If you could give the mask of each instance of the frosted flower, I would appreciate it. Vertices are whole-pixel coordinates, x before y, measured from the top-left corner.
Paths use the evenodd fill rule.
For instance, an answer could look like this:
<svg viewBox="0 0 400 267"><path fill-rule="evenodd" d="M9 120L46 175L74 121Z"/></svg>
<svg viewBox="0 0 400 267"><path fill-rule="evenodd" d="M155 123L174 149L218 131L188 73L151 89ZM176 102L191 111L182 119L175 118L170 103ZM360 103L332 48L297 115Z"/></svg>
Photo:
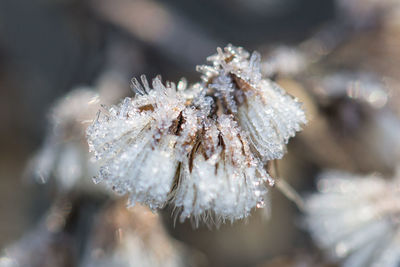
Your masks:
<svg viewBox="0 0 400 267"><path fill-rule="evenodd" d="M80 88L72 91L56 103L50 112L50 127L43 146L29 163L28 170L33 173L34 177L42 183L47 182L51 176L55 176L57 184L63 189L70 189L85 176L95 174L95 168L90 164L86 146L84 140L84 134L87 123L93 119L97 111L100 107L99 94L93 90L88 88Z"/></svg>
<svg viewBox="0 0 400 267"><path fill-rule="evenodd" d="M90 162L86 139L86 129L96 116L102 104L114 103L129 90L129 86L123 86L123 77L112 72L108 71L101 74L94 87L78 87L69 92L64 96L57 100L49 111L48 124L48 130L45 136L43 144L39 150L29 162L26 171L26 175L33 176L39 183L46 183L52 178L55 182L58 188L62 190L99 190L99 187L95 187L89 177L93 177L98 171L97 166Z"/></svg>
<svg viewBox="0 0 400 267"><path fill-rule="evenodd" d="M311 195L306 202L306 209L308 214L306 220L308 229L319 246L329 251L332 258L337 260L344 259L343 266L398 266L400 262L400 170L392 180L386 180L377 175L359 176L337 171L323 173L318 182L319 193Z"/></svg>
<svg viewBox="0 0 400 267"><path fill-rule="evenodd" d="M181 220L188 218L194 219L197 224L201 219L210 218L216 223L227 220L233 221L247 217L253 208L265 206L266 191L265 182L274 183L264 169L266 161L283 157L285 145L305 121L304 113L297 102L276 85L261 77L258 54L254 53L250 59L247 51L230 45L209 58L213 65L197 67L203 73L202 82L187 87L185 82L180 82L176 87L174 83L162 84L160 78L154 78L151 89L146 79L142 77L142 85L134 79L133 86L137 94L132 98L127 98L120 104L110 108L107 113L102 112L86 132L90 149L102 167L96 181L103 181L120 194L129 193L131 205L137 202L146 204L153 209L162 207L171 202L181 213Z"/></svg>
<svg viewBox="0 0 400 267"><path fill-rule="evenodd" d="M102 165L99 175L96 177L96 181L103 181L117 192L121 194L129 193L131 204L138 202L148 204L152 209L164 206L167 200L178 164L174 151L174 147L177 141L177 136L173 134L174 122L178 121L178 118L185 107L185 100L172 83L165 87L159 78L153 79L152 90L143 75L142 79L143 87L135 79L134 87L137 92L136 98L126 98L121 104L110 108L108 114L100 113L97 119L87 130L89 149L93 151L97 161Z"/></svg>
<svg viewBox="0 0 400 267"><path fill-rule="evenodd" d="M181 244L169 237L163 226L159 216L143 206L138 205L131 209L126 209L124 205L117 203L106 209L96 216L98 219L94 225L86 249L84 249L83 258L79 266L86 267L152 267L163 266L172 267L187 266L191 263L189 251Z"/></svg>
<svg viewBox="0 0 400 267"><path fill-rule="evenodd" d="M301 130L301 125L306 123L305 114L299 102L270 80L262 79L260 67L260 55L255 51L251 55L243 49L229 45L223 50L218 48L218 54L212 56L207 59L213 63L213 66L201 66L197 69L203 73L202 79L207 83L209 87L214 89L216 94L226 106L227 112L234 114L241 128L248 134L252 148L261 155L262 161L282 158L285 152L285 147L290 137L294 136L296 132Z"/></svg>
<svg viewBox="0 0 400 267"><path fill-rule="evenodd" d="M253 156L247 143L246 138L242 136L232 116L222 115L218 120L216 125L211 124L205 131L197 149L202 152L194 155L191 164L189 159L183 161L180 173L180 185L175 197L175 205L182 209L181 220L193 216L197 226L200 218L209 218L217 224L227 219L231 221L246 218L254 207L263 207L267 191L264 185L266 181L272 181L260 162ZM214 218L214 214L219 215Z"/></svg>

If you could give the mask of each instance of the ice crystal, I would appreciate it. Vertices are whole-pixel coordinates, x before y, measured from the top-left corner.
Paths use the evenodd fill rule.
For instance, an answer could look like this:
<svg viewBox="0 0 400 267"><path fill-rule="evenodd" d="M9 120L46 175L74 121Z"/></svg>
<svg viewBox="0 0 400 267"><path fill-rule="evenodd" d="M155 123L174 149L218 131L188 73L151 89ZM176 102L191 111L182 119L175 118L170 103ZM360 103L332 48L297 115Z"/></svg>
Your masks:
<svg viewBox="0 0 400 267"><path fill-rule="evenodd" d="M103 181L110 187L122 194L128 193L132 204L137 202L146 204L154 209L162 207L169 202L175 205L181 213L180 219L191 218L198 223L201 218L213 218L216 223L227 220L232 221L247 217L253 208L264 206L267 191L266 182L274 183L263 167L268 160L281 158L285 151L285 145L306 120L300 104L270 80L262 79L260 69L260 56L256 51L251 55L242 48L229 45L223 50L218 48L218 53L207 59L212 62L211 66L199 66L198 70L202 73L202 81L187 88L186 82L162 84L160 77L153 79L151 88L143 75L141 83L134 79L132 84L136 94L133 98L126 98L121 104L111 107L106 113L102 112L86 132L90 149L102 167L96 181Z"/></svg>
<svg viewBox="0 0 400 267"><path fill-rule="evenodd" d="M319 180L318 185L319 192L309 197L306 203L308 215L306 220L308 229L321 248L328 250L335 259L344 259L343 266L399 266L400 260L400 170L392 180L386 180L375 174L367 176L358 176L337 171L331 171L323 174Z"/></svg>

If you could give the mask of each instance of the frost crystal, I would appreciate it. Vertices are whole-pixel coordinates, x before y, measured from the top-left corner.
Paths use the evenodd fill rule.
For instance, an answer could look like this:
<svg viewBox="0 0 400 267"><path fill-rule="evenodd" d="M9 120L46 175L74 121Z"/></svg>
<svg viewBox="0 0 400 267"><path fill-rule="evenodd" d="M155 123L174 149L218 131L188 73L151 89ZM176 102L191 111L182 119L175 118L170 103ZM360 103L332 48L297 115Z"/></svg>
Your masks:
<svg viewBox="0 0 400 267"><path fill-rule="evenodd" d="M362 177L336 171L331 171L323 174L319 180L318 185L319 193L310 196L306 203L306 209L308 213L306 220L308 229L320 247L329 250L334 258L339 259L346 258L342 266L399 266L400 262L400 169L393 180L386 180L376 175Z"/></svg>
<svg viewBox="0 0 400 267"><path fill-rule="evenodd" d="M264 168L266 161L280 158L284 155L286 143L306 121L305 116L300 104L271 81L262 79L260 69L260 55L255 52L251 55L243 49L228 45L224 50L217 49L218 53L207 59L212 62L212 66L199 66L198 70L202 73L202 82L186 87L186 82L162 84L159 77L154 79L151 88L143 75L141 85L137 80L133 80L133 88L136 93L135 97L125 99L120 105L111 107L107 113L102 112L86 132L90 149L102 167L97 179L122 194L129 193L132 205L136 202L144 203L154 209L162 207L169 202L175 205L180 213L181 220L191 218L197 223L204 218L210 218L217 223L227 220L231 221L247 217L253 208L264 206L267 192L266 181L272 185L273 181Z"/></svg>

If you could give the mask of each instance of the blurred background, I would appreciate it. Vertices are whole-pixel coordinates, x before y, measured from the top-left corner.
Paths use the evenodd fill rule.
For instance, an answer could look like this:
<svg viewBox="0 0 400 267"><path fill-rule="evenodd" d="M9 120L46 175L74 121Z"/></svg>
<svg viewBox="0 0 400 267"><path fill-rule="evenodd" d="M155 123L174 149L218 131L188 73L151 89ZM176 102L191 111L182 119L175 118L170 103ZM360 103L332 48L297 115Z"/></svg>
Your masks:
<svg viewBox="0 0 400 267"><path fill-rule="evenodd" d="M58 226L57 237L51 243L51 248L43 249L41 253L57 260L31 266L92 266L86 254L91 244L99 242L106 246L110 236L93 242L93 235L110 230L112 237L124 225L146 236L148 250L167 250L154 244L174 244L171 253L182 262L170 266L322 266L323 258L302 226L302 212L278 191L272 192L271 217L265 220L262 211L255 212L248 221L223 226L217 230L204 227L194 230L189 223L175 225L168 209L157 215L139 209L134 211L145 215L125 214L124 201L94 189L83 190L61 185L53 179L36 179L32 167L39 166L31 159L45 145L55 141L50 136L54 135L52 110L57 110L57 101L73 90L80 88L111 94L112 104L124 96L131 96L130 79L145 74L150 78L160 73L164 80L178 81L183 76L193 83L200 79L194 67L205 62L206 57L215 53L216 47L231 43L251 51L257 50L262 54L264 75L274 80L304 103L309 122L304 131L291 141L288 148L289 152L279 165L281 175L304 196L314 190L315 176L323 169L332 168L361 173L377 172L392 176L399 158L399 100L397 87L400 67L400 18L397 1L349 0L217 0L211 1L155 0L0 0L0 250L20 240L26 240L26 233L37 232L44 219L53 216L52 209L67 209L63 226ZM111 214L118 214L107 226L97 224ZM141 264L115 265L102 263L106 266L156 266ZM29 241L24 250L30 250L36 244ZM135 253L137 261L147 251ZM161 241L153 239L156 234L164 237ZM89 187L96 187L87 176ZM75 104L74 109L86 108ZM154 257L163 258L157 251ZM294 265L297 261L306 265Z"/></svg>

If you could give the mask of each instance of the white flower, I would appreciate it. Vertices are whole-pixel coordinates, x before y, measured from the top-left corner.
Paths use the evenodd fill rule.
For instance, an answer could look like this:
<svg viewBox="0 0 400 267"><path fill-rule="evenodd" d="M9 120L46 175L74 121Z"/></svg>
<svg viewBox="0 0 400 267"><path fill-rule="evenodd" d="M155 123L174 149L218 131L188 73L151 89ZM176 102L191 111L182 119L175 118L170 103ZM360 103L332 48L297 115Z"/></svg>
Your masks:
<svg viewBox="0 0 400 267"><path fill-rule="evenodd" d="M217 224L226 220L232 221L247 217L252 209L256 207L260 208L265 206L264 199L267 193L265 182L272 180L258 160L253 157L246 140L241 134L232 116L222 115L218 120L216 125L212 124L206 128L203 137L199 142L198 153L182 163L180 174L179 185L175 198L175 206L182 208L181 217L182 222L185 218L193 217L197 226L200 219L208 218Z"/></svg>
<svg viewBox="0 0 400 267"><path fill-rule="evenodd" d="M91 121L100 107L99 95L95 91L88 88L80 88L72 91L58 101L56 103L50 112L50 127L45 139L44 144L30 162L28 166L28 171L33 174L36 179L43 183L48 181L50 177L54 176L57 183L61 189L68 190L83 181L82 177L92 176L95 172L94 166L90 164L86 146L84 140L84 135L87 122Z"/></svg>
<svg viewBox="0 0 400 267"><path fill-rule="evenodd" d="M400 262L400 172L391 180L386 180L377 175L359 176L337 171L323 173L318 182L318 188L319 192L309 197L306 203L306 209L308 214L306 219L307 227L315 240L320 247L329 251L333 259L345 259L342 265L355 267L360 266L398 266Z"/></svg>
<svg viewBox="0 0 400 267"><path fill-rule="evenodd" d="M39 183L45 183L52 179L54 179L58 189L66 191L71 190L93 190L98 192L102 188L94 186L90 178L94 176L98 171L98 166L90 162L86 139L86 129L96 116L102 104L114 103L117 100L129 89L122 86L121 76L111 72L105 72L100 77L93 87L78 87L74 89L61 98L57 100L49 111L49 126L42 146L30 161L26 170L26 175L33 176Z"/></svg>
<svg viewBox="0 0 400 267"><path fill-rule="evenodd" d="M96 158L102 166L97 181L103 181L117 192L121 194L129 193L132 206L137 202L148 204L153 209L164 206L171 188L178 163L173 152L178 136L171 134L171 129L185 107L184 100L177 91L174 84L165 87L157 77L153 81L153 89L150 89L146 79L142 77L143 88L136 80L134 86L138 93L134 99L126 98L120 105L110 108L108 114L101 113L94 123L87 130L89 149L94 152Z"/></svg>
<svg viewBox="0 0 400 267"><path fill-rule="evenodd" d="M98 179L121 194L129 193L132 205L136 202L144 203L154 209L163 207L167 203L173 203L181 213L181 220L191 218L197 225L201 219L210 219L216 223L227 220L232 221L247 217L253 208L264 206L267 192L265 182L274 183L263 167L266 161L283 157L286 144L305 121L304 113L297 102L274 84L261 78L258 53L254 53L250 59L247 51L229 45L224 52L218 48L218 54L208 58L213 62L213 66L199 66L203 81L187 88L184 81L176 86L172 83L162 84L159 78L153 79L153 88L148 87L146 78L142 77L143 87L134 79L134 88L138 94L133 98L126 98L120 105L112 107L107 114L102 113L87 131L89 147L102 167Z"/></svg>
<svg viewBox="0 0 400 267"><path fill-rule="evenodd" d="M211 84L208 86L216 90L216 94L227 107L228 111L235 115L241 128L248 133L252 146L261 156L263 161L282 158L285 152L285 147L290 137L294 136L296 132L301 130L301 125L306 123L306 118L299 102L288 94L276 84L271 81L266 79L262 79L260 68L260 56L256 51L251 55L240 47L238 48L228 45L224 50L218 49L218 54L212 56L207 59L213 63L213 66L201 66L197 69L203 73L202 79L207 83Z"/></svg>

